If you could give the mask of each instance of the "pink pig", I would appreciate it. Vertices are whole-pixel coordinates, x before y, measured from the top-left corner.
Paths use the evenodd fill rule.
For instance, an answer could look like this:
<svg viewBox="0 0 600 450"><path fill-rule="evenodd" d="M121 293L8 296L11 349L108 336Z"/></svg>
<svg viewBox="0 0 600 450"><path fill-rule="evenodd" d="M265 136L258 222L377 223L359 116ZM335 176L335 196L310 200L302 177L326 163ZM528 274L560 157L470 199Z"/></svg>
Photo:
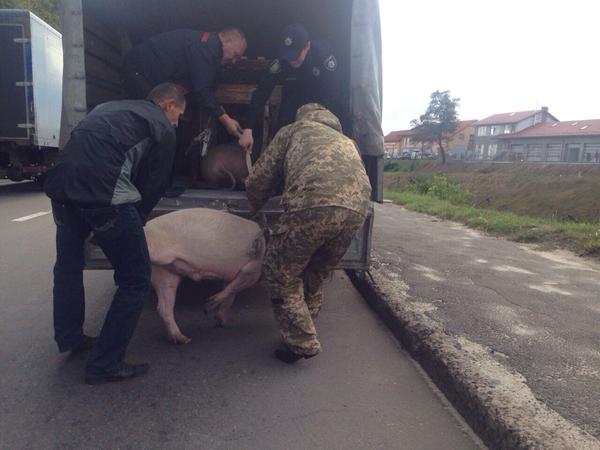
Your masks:
<svg viewBox="0 0 600 450"><path fill-rule="evenodd" d="M209 298L204 310L217 310L215 317L220 324L225 323L228 311L232 305L237 293L255 284L260 278L265 248L265 240L259 226L254 222L226 212L207 208L192 208L166 214L149 221L145 227L145 232L152 266L151 283L156 292L158 300L157 309L166 327L170 340L174 343L182 344L189 343L190 339L182 334L174 318L174 305L177 288L182 278L188 277L196 281L203 279L224 279L226 284L223 290Z"/></svg>

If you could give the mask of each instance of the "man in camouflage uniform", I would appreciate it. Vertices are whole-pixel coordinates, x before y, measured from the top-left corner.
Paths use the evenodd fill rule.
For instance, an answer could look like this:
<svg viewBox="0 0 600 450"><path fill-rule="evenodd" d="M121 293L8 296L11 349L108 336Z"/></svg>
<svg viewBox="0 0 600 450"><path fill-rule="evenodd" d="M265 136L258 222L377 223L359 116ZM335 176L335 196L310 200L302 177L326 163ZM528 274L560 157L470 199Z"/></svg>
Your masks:
<svg viewBox="0 0 600 450"><path fill-rule="evenodd" d="M277 358L288 363L314 356L322 350L313 321L320 311L323 299L322 287L324 279L340 260L363 223L368 211L371 188L361 159L354 142L342 134L339 120L328 110L319 104L312 103L303 106L298 110L295 122L281 129L263 152L246 181L246 188L251 211L259 210L274 192L283 190L282 203L284 211L269 240L264 263L264 275L285 346L275 351Z"/></svg>

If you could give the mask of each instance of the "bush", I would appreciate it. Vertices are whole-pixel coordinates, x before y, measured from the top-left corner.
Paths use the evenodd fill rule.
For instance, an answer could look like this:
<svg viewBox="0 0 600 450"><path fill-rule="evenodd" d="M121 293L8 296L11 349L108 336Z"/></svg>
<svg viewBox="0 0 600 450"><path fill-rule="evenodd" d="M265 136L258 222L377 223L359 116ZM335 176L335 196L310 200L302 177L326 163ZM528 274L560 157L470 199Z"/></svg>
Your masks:
<svg viewBox="0 0 600 450"><path fill-rule="evenodd" d="M398 162L394 161L385 161L384 164L384 172L396 172L400 171L400 166L399 168Z"/></svg>
<svg viewBox="0 0 600 450"><path fill-rule="evenodd" d="M437 173L432 176L423 175L419 175L411 179L410 183L412 191L419 194L427 195L438 198L442 200L447 200L454 204L466 204L471 203L472 199L471 194L462 190L457 182L451 180L441 173Z"/></svg>
<svg viewBox="0 0 600 450"><path fill-rule="evenodd" d="M421 166L429 161L423 160L386 160L384 163L384 172L413 172L417 170Z"/></svg>
<svg viewBox="0 0 600 450"><path fill-rule="evenodd" d="M416 193L426 195L424 194L428 194L432 181L432 177L427 175L418 175L415 177L410 179L411 190Z"/></svg>

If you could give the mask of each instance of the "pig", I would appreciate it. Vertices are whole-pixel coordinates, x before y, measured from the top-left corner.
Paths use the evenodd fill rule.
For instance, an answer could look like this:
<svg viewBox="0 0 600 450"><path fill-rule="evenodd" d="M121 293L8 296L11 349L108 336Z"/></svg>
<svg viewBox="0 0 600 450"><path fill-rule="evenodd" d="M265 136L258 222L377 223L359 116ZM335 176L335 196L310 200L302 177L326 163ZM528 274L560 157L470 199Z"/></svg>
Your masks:
<svg viewBox="0 0 600 450"><path fill-rule="evenodd" d="M202 157L200 164L200 174L202 179L210 185L216 188L227 188L233 190L237 188L243 188L245 179L248 175L248 170L245 151L236 143L218 145L209 149L206 156Z"/></svg>
<svg viewBox="0 0 600 450"><path fill-rule="evenodd" d="M177 288L182 278L188 277L195 281L206 279L221 279L226 282L223 290L209 298L205 306L205 312L216 311L215 316L218 325L226 324L228 312L233 303L237 293L255 284L260 279L265 247L264 235L258 224L250 220L222 211L205 208L192 208L166 214L149 221L144 227L151 264L151 283L157 295L157 308L166 328L170 342L186 345L191 340L180 331L174 317L174 305Z"/></svg>

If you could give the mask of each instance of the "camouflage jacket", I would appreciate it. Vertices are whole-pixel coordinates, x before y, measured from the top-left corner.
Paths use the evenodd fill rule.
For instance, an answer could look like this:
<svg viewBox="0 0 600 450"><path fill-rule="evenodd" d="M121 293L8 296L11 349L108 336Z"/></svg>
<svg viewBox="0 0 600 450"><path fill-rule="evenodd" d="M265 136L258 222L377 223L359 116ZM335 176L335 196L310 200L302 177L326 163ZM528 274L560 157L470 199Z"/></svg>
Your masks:
<svg viewBox="0 0 600 450"><path fill-rule="evenodd" d="M246 182L247 198L257 210L276 192L283 192L282 203L285 211L297 211L310 208L329 206L337 206L347 208L363 215L367 214L371 190L370 184L357 148L353 141L342 134L339 120L330 112L319 104L306 104L298 110L296 121L280 130L260 156Z"/></svg>

